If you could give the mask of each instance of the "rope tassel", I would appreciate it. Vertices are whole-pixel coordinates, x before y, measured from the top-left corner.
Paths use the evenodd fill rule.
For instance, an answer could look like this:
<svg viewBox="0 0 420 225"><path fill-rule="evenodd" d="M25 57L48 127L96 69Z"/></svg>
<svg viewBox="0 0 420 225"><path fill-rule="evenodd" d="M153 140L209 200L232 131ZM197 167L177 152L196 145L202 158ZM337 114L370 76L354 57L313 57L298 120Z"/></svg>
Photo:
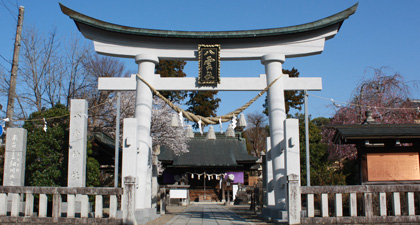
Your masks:
<svg viewBox="0 0 420 225"><path fill-rule="evenodd" d="M43 118L44 123L44 127L43 128L44 132L47 132L47 123L45 118Z"/></svg>

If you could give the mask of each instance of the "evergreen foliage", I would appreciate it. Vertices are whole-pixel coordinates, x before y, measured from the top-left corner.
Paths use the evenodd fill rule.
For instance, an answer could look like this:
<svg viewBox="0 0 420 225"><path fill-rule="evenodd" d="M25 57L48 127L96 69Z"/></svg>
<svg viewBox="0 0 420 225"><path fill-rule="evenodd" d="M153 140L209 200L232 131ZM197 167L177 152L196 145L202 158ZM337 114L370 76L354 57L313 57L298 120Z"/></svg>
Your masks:
<svg viewBox="0 0 420 225"><path fill-rule="evenodd" d="M104 184L101 184L100 175L100 165L98 161L93 157L89 156L93 154L92 145L90 141L88 141L87 146L87 154L88 156L86 160L86 186L89 187L93 187L104 186Z"/></svg>
<svg viewBox="0 0 420 225"><path fill-rule="evenodd" d="M22 127L28 130L27 143L26 168L25 175L25 185L30 186L67 186L68 157L69 141L69 111L63 104L57 104L52 108L32 113ZM99 164L95 159L88 157L87 162L87 186L99 185ZM47 132L44 131L44 123L43 118L48 118L47 123ZM92 153L91 147L88 147L88 152Z"/></svg>
<svg viewBox="0 0 420 225"><path fill-rule="evenodd" d="M215 91L204 91L202 92L196 91L189 93L189 98L191 98L187 101L187 105L189 105L188 110L189 111L198 115L205 117L212 117L217 116L216 111L218 107L221 100L220 98L215 98L215 95L219 92Z"/></svg>
<svg viewBox="0 0 420 225"><path fill-rule="evenodd" d="M220 98L216 98L218 91L194 91L190 92L184 91L161 91L160 93L166 98L170 100L171 102L179 104L183 102L187 97L186 105L188 105L187 111L191 112L197 115L205 117L209 117L216 116L216 112L218 107L221 100ZM173 61L161 60L156 67L155 73L159 74L163 77L185 77L186 75L183 71L186 61ZM192 125L196 128L199 126L196 124Z"/></svg>
<svg viewBox="0 0 420 225"><path fill-rule="evenodd" d="M311 185L315 186L326 185L346 185L346 175L342 172L340 167L333 161L329 160L328 146L324 141L323 143L321 132L322 126L329 122L327 118L316 118L309 121L309 134L310 156L310 163ZM301 172L301 179L302 185L307 185L306 172L306 156L305 135L305 131L304 114L296 114L295 117L299 119L300 152Z"/></svg>
<svg viewBox="0 0 420 225"><path fill-rule="evenodd" d="M174 61L160 60L159 64L156 67L155 73L161 75L161 77L185 77L186 75L183 71L185 64L186 66L186 61ZM163 96L171 101L171 102L180 104L187 96L187 91L160 91L160 92Z"/></svg>
<svg viewBox="0 0 420 225"><path fill-rule="evenodd" d="M219 107L219 103L221 100L220 98L216 98L216 96L218 92L216 91L194 91L189 93L189 99L186 104L189 105L187 111L194 113L194 114L199 115L205 117L212 117L217 116L216 112L218 107ZM196 128L199 126L196 124L192 125Z"/></svg>
<svg viewBox="0 0 420 225"><path fill-rule="evenodd" d="M286 109L286 113L289 113L290 109L293 108L299 110L301 110L304 99L304 93L303 91L299 91L295 90L297 91L284 91L285 105ZM290 76L288 77L299 77L299 73L298 70L293 67L291 70L283 69L283 74L286 74ZM269 115L268 106L268 102L267 97L266 95L265 102L263 105L264 108L263 113L268 116Z"/></svg>
<svg viewBox="0 0 420 225"><path fill-rule="evenodd" d="M33 112L23 126L28 131L27 142L26 168L25 177L25 184L29 186L66 186L67 182L68 152L68 144L69 132L68 134L69 120L68 111L64 105L58 104L56 106L50 109L39 112ZM48 126L47 133L43 129L44 125L43 118L53 118L56 117L58 118L47 120Z"/></svg>

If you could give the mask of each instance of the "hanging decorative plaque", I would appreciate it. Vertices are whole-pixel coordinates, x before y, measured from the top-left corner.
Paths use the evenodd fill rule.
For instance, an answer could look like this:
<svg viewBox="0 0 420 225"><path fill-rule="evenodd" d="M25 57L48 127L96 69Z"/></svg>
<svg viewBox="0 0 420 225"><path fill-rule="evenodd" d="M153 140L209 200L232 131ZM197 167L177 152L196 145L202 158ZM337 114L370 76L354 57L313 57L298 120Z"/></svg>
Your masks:
<svg viewBox="0 0 420 225"><path fill-rule="evenodd" d="M219 44L209 45L200 44L198 47L199 65L199 73L198 84L203 85L217 85L220 81L220 48L221 48Z"/></svg>

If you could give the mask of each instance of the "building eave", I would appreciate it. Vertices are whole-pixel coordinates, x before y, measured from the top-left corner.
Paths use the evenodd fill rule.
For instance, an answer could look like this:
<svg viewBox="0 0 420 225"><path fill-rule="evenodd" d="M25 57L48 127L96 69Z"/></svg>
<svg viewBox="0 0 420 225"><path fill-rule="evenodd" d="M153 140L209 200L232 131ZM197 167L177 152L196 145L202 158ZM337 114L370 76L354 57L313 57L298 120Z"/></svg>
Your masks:
<svg viewBox="0 0 420 225"><path fill-rule="evenodd" d="M412 140L420 140L420 124L372 124L370 125L329 125L336 130L332 140L336 144L352 144L365 141L363 140L384 140L389 139Z"/></svg>

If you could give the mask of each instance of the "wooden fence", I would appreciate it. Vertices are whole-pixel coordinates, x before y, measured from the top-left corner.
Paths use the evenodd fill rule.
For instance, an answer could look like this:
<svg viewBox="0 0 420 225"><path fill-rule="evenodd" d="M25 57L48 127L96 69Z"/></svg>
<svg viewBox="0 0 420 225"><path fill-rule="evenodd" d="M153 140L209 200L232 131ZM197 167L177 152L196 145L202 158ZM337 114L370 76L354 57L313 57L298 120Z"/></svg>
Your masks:
<svg viewBox="0 0 420 225"><path fill-rule="evenodd" d="M392 223L420 223L420 185L412 184L390 185L366 185L344 186L321 186L301 187L298 183L297 175L290 175L288 178L288 194L289 224L374 224L383 223L387 224Z"/></svg>
<svg viewBox="0 0 420 225"><path fill-rule="evenodd" d="M14 186L0 186L0 223L13 223L44 224L53 223L76 224L134 224L134 203L135 179L132 177L124 177L124 188L103 188L85 187L81 188L55 187L36 187ZM63 203L62 199L63 195L67 200L66 202L67 208L66 212L62 212ZM105 214L104 212L104 198L110 204ZM121 205L123 207L118 207L118 199L120 199L124 193L124 200ZM117 218L117 209L123 210L122 218ZM89 196L93 196L94 201L89 203ZM94 205L94 210L90 211L90 205ZM81 204L77 207L76 208L76 204ZM48 207L52 207L49 211Z"/></svg>

